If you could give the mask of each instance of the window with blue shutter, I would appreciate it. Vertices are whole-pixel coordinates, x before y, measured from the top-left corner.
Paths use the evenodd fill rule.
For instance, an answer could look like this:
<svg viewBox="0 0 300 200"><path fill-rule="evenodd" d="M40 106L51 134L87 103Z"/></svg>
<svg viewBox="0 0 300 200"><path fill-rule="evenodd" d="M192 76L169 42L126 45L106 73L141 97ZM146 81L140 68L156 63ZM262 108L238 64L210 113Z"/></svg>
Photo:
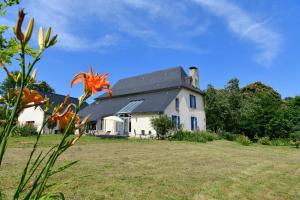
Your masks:
<svg viewBox="0 0 300 200"><path fill-rule="evenodd" d="M190 94L190 108L196 108L196 97L195 96Z"/></svg>
<svg viewBox="0 0 300 200"><path fill-rule="evenodd" d="M191 117L191 130L197 130L198 125L197 124L197 118L195 117Z"/></svg>
<svg viewBox="0 0 300 200"><path fill-rule="evenodd" d="M176 115L172 115L171 118L172 121L177 123L177 116Z"/></svg>
<svg viewBox="0 0 300 200"><path fill-rule="evenodd" d="M172 121L176 123L177 128L180 129L180 116L172 115L171 117Z"/></svg>

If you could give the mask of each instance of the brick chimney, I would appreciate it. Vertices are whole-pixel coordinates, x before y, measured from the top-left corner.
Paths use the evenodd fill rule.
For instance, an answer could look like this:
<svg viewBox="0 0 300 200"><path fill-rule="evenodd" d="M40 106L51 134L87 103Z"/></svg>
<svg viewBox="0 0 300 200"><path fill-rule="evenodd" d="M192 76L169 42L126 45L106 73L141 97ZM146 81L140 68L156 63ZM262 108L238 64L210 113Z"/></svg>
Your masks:
<svg viewBox="0 0 300 200"><path fill-rule="evenodd" d="M199 77L198 68L194 66L191 66L189 69L189 75L191 78L191 85L196 88L200 88L199 83Z"/></svg>

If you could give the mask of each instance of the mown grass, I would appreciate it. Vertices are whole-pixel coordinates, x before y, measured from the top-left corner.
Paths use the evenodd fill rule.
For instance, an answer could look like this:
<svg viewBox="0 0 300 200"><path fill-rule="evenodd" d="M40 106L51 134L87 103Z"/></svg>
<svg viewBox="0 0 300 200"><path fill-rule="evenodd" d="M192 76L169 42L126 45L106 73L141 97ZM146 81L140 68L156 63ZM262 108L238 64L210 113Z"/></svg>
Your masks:
<svg viewBox="0 0 300 200"><path fill-rule="evenodd" d="M300 149L289 147L265 146L256 144L249 146L243 146L235 142L220 140L207 143L199 143L168 141L138 140L105 140L92 137L83 137L79 143L67 151L60 159L59 163L75 160L81 161L64 173L54 176L49 183L57 183L49 190L64 192L67 199L201 199L300 199ZM27 156L33 141L34 137L26 137L22 138L11 138L4 162L0 172L0 187L7 197L11 195ZM42 136L41 143L41 149L46 148L58 141L59 135Z"/></svg>

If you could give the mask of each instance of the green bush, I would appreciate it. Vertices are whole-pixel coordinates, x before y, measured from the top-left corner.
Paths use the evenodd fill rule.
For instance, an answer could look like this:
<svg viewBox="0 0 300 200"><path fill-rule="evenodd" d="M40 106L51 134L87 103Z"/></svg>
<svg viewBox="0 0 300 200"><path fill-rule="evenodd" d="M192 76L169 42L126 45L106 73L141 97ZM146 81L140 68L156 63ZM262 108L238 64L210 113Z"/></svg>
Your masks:
<svg viewBox="0 0 300 200"><path fill-rule="evenodd" d="M153 127L157 134L157 138L162 140L167 138L170 137L171 133L172 130L175 129L176 124L168 117L164 115L160 115L159 117L151 119L151 123Z"/></svg>
<svg viewBox="0 0 300 200"><path fill-rule="evenodd" d="M220 139L219 135L213 132L212 132L200 131L202 132L197 132L193 134L198 134L202 137L204 138L208 141L212 141Z"/></svg>
<svg viewBox="0 0 300 200"><path fill-rule="evenodd" d="M211 141L219 139L219 136L215 133L203 131L199 132L182 131L178 131L172 136L171 140L182 141L198 142L205 143L208 141Z"/></svg>
<svg viewBox="0 0 300 200"><path fill-rule="evenodd" d="M35 126L31 125L18 125L13 129L12 134L12 136L24 136L24 137L28 136L37 135L37 130Z"/></svg>
<svg viewBox="0 0 300 200"><path fill-rule="evenodd" d="M222 135L222 137L226 140L231 141L235 141L237 136L237 135L230 132L224 132Z"/></svg>
<svg viewBox="0 0 300 200"><path fill-rule="evenodd" d="M266 137L262 137L258 139L258 143L262 144L263 145L271 145L271 142L269 137L267 135Z"/></svg>
<svg viewBox="0 0 300 200"><path fill-rule="evenodd" d="M271 145L276 146L290 146L291 145L291 141L288 139L275 139L271 140Z"/></svg>
<svg viewBox="0 0 300 200"><path fill-rule="evenodd" d="M248 146L252 143L250 139L246 136L242 135L238 135L236 139L237 142L245 146Z"/></svg>
<svg viewBox="0 0 300 200"><path fill-rule="evenodd" d="M295 132L291 134L292 143L295 147L296 145L296 148L299 148L300 144L300 131L296 131L298 132Z"/></svg>

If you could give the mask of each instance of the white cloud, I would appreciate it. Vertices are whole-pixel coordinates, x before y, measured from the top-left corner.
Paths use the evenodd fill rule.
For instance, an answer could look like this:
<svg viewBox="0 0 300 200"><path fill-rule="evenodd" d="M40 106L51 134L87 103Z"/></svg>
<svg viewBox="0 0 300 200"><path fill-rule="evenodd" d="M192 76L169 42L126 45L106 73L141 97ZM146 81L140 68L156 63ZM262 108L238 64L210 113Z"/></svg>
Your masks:
<svg viewBox="0 0 300 200"><path fill-rule="evenodd" d="M224 19L230 30L239 37L256 45L258 51L255 57L256 61L265 66L269 66L281 51L282 45L282 36L269 27L270 19L258 20L253 17L240 7L229 0L183 0L179 1L169 0L74 0L29 0L24 2L26 11L30 16L34 16L37 22L46 26L52 26L54 32L59 35L59 47L68 50L84 50L88 49L95 50L120 45L124 42L130 42L138 40L139 43L155 48L164 48L180 50L187 50L197 52L203 52L202 47L197 46L192 40L207 32L211 25L211 21L207 15L203 16L203 13L210 13ZM11 24L11 21L6 18L6 24ZM199 6L203 7L202 11Z"/></svg>
<svg viewBox="0 0 300 200"><path fill-rule="evenodd" d="M256 56L256 61L265 66L270 66L270 65L280 52L282 47L282 36L271 29L267 25L268 20L264 20L261 22L256 20L241 8L229 1L225 0L192 0L194 1L210 12L225 19L231 31L238 35L242 38L250 41L256 44L261 51Z"/></svg>
<svg viewBox="0 0 300 200"><path fill-rule="evenodd" d="M185 42L193 36L201 34L205 32L207 27L206 23L202 28L198 19L190 16L189 11L186 7L184 2L175 2L171 0L164 0L166 1L156 0L151 1L145 0L108 0L110 1L94 0L85 1L79 0L28 0L25 6L27 11L31 16L35 16L40 24L53 26L53 30L59 34L59 41L60 47L69 50L80 50L90 48L98 48L118 45L124 38L131 37L142 41L146 45L153 47L179 49L187 49L190 47ZM89 33L87 35L84 30Z"/></svg>

